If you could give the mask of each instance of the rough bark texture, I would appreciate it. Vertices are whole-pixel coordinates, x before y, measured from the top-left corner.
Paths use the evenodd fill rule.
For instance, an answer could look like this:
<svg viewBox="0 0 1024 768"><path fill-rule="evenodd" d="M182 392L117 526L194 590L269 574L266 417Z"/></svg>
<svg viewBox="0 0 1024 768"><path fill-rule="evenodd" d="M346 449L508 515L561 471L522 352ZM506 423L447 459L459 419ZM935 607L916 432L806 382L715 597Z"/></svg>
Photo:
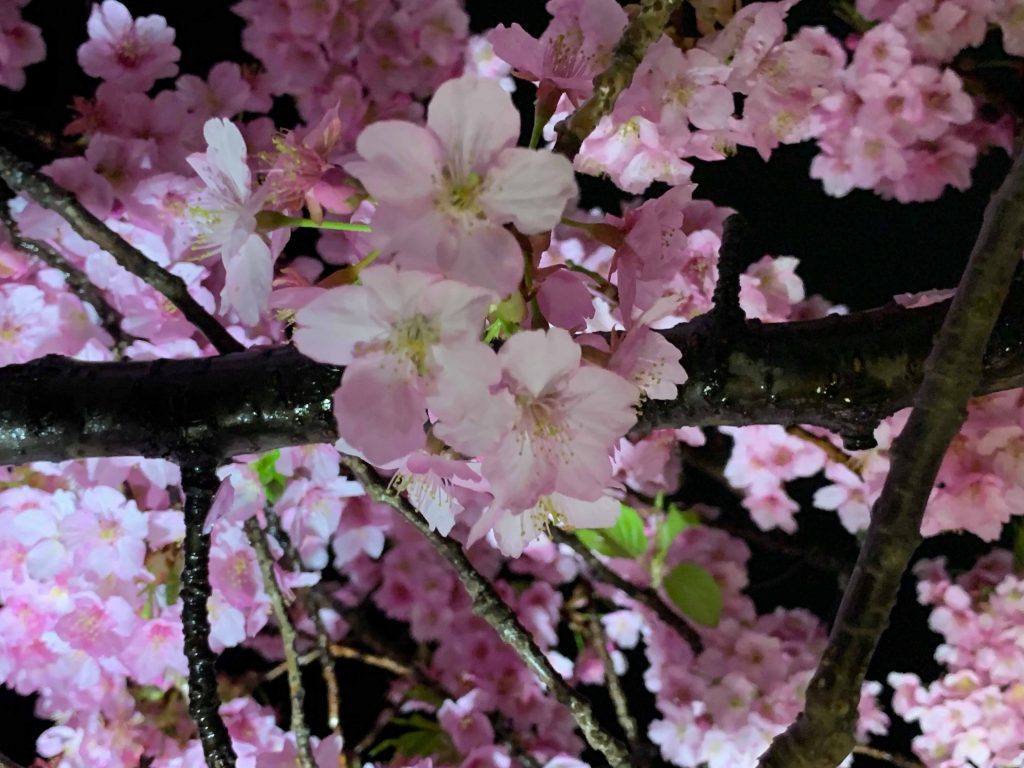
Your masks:
<svg viewBox="0 0 1024 768"><path fill-rule="evenodd" d="M210 535L203 532L205 520L219 483L215 472L216 466L206 455L194 455L181 462L182 486L185 494L184 509L186 532L181 594L185 654L188 661L189 713L196 725L208 768L235 768L236 758L227 729L219 713L220 702L215 667L216 657L209 645L210 626L206 603L210 596L209 569Z"/></svg>
<svg viewBox="0 0 1024 768"><path fill-rule="evenodd" d="M55 356L0 368L0 464L119 455L168 456L186 445L201 443L217 457L337 439L331 399L342 369L316 363L286 346L208 358L143 362L85 363ZM674 401L648 401L641 414L638 432L660 427L771 424L813 424L838 431L852 448L870 446L871 432L880 419L911 404L933 337L950 305L946 302L910 311L894 305L851 315L797 323L763 324L753 321L723 331L712 313L664 333L680 350L689 378ZM978 394L1024 386L1024 278L1018 274L1007 308L988 344Z"/></svg>

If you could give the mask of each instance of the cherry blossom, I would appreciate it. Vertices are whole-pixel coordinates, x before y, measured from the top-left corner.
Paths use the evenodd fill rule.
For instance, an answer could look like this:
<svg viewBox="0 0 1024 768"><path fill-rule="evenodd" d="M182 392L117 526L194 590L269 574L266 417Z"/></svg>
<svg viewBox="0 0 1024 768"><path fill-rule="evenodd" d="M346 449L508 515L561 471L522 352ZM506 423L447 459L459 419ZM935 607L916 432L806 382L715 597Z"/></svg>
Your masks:
<svg viewBox="0 0 1024 768"><path fill-rule="evenodd" d="M516 287L523 272L522 256L514 236L501 225L511 222L524 234L536 234L554 227L575 190L570 164L564 158L514 147L520 119L508 96L495 82L467 77L450 81L437 90L429 106L426 128L393 119L369 125L358 138L356 148L361 158L344 165L379 202L372 221L374 227L373 244L405 267L432 270L451 278L507 295Z"/></svg>
<svg viewBox="0 0 1024 768"><path fill-rule="evenodd" d="M174 45L175 34L162 16L154 15L133 19L127 7L117 0L103 0L102 4L94 5L88 21L89 40L79 48L78 59L84 71L91 76L115 83L122 88L134 91L147 91L158 79L175 76L178 71L177 63L181 53Z"/></svg>
<svg viewBox="0 0 1024 768"><path fill-rule="evenodd" d="M256 230L256 215L266 200L268 192L265 188L252 189L252 176L247 164L247 150L240 132L230 121L214 118L204 125L204 136L208 145L205 153L189 155L188 161L207 187L200 199L200 217L204 230L201 241L203 247L221 256L226 274L226 281L221 297L221 312L234 310L243 322L253 326L267 310L271 285L274 256L268 243Z"/></svg>

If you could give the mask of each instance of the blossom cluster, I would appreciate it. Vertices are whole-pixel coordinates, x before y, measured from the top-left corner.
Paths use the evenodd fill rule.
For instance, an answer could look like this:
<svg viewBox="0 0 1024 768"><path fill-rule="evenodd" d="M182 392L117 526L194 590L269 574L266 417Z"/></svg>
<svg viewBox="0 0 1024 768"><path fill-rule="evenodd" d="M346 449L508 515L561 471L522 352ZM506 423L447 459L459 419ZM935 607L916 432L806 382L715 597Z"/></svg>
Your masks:
<svg viewBox="0 0 1024 768"><path fill-rule="evenodd" d="M919 602L932 608L928 626L944 638L934 657L947 670L939 679L926 685L915 673L891 673L887 679L894 692L892 706L897 715L920 726L921 734L913 739L913 750L928 768L952 768L969 764L981 768L1019 764L1024 757L1024 693L1019 677L1024 659L1019 641L1019 630L1024 603L1024 586L1012 554L1004 550L996 550L980 559L968 572L952 577L944 560L922 561L916 565Z"/></svg>
<svg viewBox="0 0 1024 768"><path fill-rule="evenodd" d="M682 49L667 33L648 49L632 81L586 141L576 161L577 171L607 175L623 190L641 193L655 180L678 186L689 179L694 166L686 159L713 161L731 156L740 147L754 147L766 160L779 145L815 140L822 152L813 160L811 175L822 180L827 193L841 197L854 188L873 190L884 197L906 202L936 199L947 186L967 189L978 154L993 145L1011 150L1012 124L1007 118L993 123L980 115L978 99L969 95L959 74L949 63L958 51L982 43L989 22L1003 27L1006 52L1018 54L1020 28L1011 3L910 2L906 3L857 3L864 15L886 21L841 41L821 27L802 27L790 38L785 17L796 1L746 4L722 26ZM589 95L588 76L600 70L604 41L615 36L623 23L614 0L592 0L588 24L601 28L587 36L547 33L537 42L518 30L500 28L489 35L497 50L520 74L565 94L552 122L564 117L581 96ZM552 3L548 7L555 16L550 29L572 28L581 3Z"/></svg>

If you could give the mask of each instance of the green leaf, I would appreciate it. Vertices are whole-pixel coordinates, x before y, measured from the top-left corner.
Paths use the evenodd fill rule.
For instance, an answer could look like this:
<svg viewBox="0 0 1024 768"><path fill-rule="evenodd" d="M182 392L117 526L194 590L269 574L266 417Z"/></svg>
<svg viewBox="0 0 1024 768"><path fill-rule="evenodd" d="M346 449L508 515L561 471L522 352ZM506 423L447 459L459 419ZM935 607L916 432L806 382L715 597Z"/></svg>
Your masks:
<svg viewBox="0 0 1024 768"><path fill-rule="evenodd" d="M682 511L674 504L670 504L667 512L662 519L657 529L655 537L656 551L651 563L651 572L653 583L657 586L661 585L665 559L672 543L681 532L697 524L696 516L689 512Z"/></svg>
<svg viewBox="0 0 1024 768"><path fill-rule="evenodd" d="M374 757L389 749L404 757L433 757L454 756L455 751L448 735L437 722L417 713L411 715L396 717L390 721L390 725L403 726L410 728L405 733L378 742L369 752L369 756Z"/></svg>
<svg viewBox="0 0 1024 768"><path fill-rule="evenodd" d="M658 554L663 556L677 536L683 531L693 526L693 522L685 516L683 512L672 504L657 530L656 539Z"/></svg>
<svg viewBox="0 0 1024 768"><path fill-rule="evenodd" d="M265 454L250 465L257 474L261 484L264 488L268 501L274 504L280 497L284 491L288 478L279 472L276 467L276 463L280 456L280 450L276 449Z"/></svg>
<svg viewBox="0 0 1024 768"><path fill-rule="evenodd" d="M718 584L707 570L693 563L683 563L676 566L665 576L662 585L671 600L683 613L696 622L703 625L713 627L718 626L722 605L722 596Z"/></svg>
<svg viewBox="0 0 1024 768"><path fill-rule="evenodd" d="M406 695L409 699L430 704L436 707L440 707L444 701L443 697L430 687L423 685L417 685L410 688Z"/></svg>
<svg viewBox="0 0 1024 768"><path fill-rule="evenodd" d="M604 529L585 529L576 531L577 537L589 548L606 556L633 559L642 556L648 549L648 540L644 530L644 522L637 511L625 504L620 504L620 516L613 527Z"/></svg>

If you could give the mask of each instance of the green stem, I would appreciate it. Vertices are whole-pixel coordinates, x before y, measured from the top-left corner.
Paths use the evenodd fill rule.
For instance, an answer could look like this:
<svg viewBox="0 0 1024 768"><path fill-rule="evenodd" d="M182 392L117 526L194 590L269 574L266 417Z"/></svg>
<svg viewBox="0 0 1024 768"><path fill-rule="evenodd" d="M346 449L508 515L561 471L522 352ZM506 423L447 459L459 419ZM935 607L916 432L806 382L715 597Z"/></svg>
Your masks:
<svg viewBox="0 0 1024 768"><path fill-rule="evenodd" d="M369 225L361 223L332 221L323 221L317 222L309 218L288 216L275 211L263 210L256 215L257 225L261 231L269 231L285 227L300 228L311 228L324 230L362 232L368 232L372 231Z"/></svg>

